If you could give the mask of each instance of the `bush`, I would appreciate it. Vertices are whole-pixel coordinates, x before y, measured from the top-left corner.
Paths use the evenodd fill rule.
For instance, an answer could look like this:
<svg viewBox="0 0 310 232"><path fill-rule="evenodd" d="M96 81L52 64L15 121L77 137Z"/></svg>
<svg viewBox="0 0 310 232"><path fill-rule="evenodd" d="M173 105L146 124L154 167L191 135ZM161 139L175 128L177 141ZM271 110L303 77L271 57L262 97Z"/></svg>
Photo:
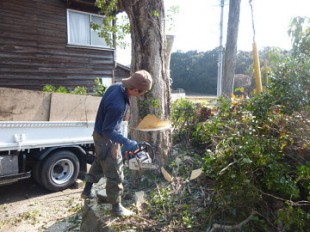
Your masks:
<svg viewBox="0 0 310 232"><path fill-rule="evenodd" d="M44 92L55 92L56 91L56 87L52 85L48 84L44 86L43 89Z"/></svg>
<svg viewBox="0 0 310 232"><path fill-rule="evenodd" d="M188 146L191 142L197 146L195 147L204 147L203 143L195 143L194 137L192 137L198 123L205 121L212 116L211 109L207 107L201 103L195 103L189 100L185 99L180 99L172 103L172 122L175 129L173 134L173 138L175 143L184 143Z"/></svg>
<svg viewBox="0 0 310 232"><path fill-rule="evenodd" d="M280 228L285 231L303 231L310 226L309 220L310 216L310 177L309 158L310 149L309 145L310 135L308 116L309 116L309 96L307 92L309 81L309 75L305 69L297 66L297 59L292 59L283 63L275 73L270 86L269 92L258 95L250 99L230 101L230 99L220 99L216 116L205 122L200 123L197 127L194 136L201 141L208 140L212 142L210 149L206 152L204 168L205 174L214 180L214 198L212 207L216 213L209 217L210 222L220 222L223 217L235 223L242 221L249 215L257 215L243 228L254 229L263 228L267 231Z"/></svg>
<svg viewBox="0 0 310 232"><path fill-rule="evenodd" d="M107 90L107 86L103 85L101 82L101 80L97 77L95 81L94 91L94 95L97 96L103 96L106 90Z"/></svg>
<svg viewBox="0 0 310 232"><path fill-rule="evenodd" d="M309 117L310 61L309 57L299 53L299 55L282 58L271 74L268 91L255 96L250 99L232 99L219 98L214 117L203 120L199 117L200 113L196 106L189 102L181 101L174 106L173 119L176 134L179 141L185 140L190 145L205 148L204 162L203 166L205 175L212 180L212 185L207 186L212 189L212 202L206 210L205 220L211 227L215 224L224 225L231 229L241 229L245 231L306 231L310 226L310 134Z"/></svg>
<svg viewBox="0 0 310 232"><path fill-rule="evenodd" d="M74 94L85 95L89 94L87 87L83 86L76 86L73 91L69 91L66 87L62 86L57 87L49 84L48 84L43 87L43 91L46 92L67 93ZM99 78L96 78L95 82L94 83L94 91L93 95L96 96L103 96L103 95L107 89L107 87L106 86L101 84L101 82Z"/></svg>
<svg viewBox="0 0 310 232"><path fill-rule="evenodd" d="M86 87L78 86L76 87L75 87L73 91L69 92L72 94L74 94L87 95L88 93L88 89Z"/></svg>

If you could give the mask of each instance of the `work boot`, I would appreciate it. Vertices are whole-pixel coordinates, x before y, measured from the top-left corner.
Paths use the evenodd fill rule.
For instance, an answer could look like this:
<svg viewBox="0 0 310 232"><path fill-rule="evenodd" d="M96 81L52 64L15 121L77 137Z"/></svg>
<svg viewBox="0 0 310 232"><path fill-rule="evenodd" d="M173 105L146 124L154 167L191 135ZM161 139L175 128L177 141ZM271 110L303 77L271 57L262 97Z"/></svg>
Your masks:
<svg viewBox="0 0 310 232"><path fill-rule="evenodd" d="M133 214L135 213L131 211L122 206L122 204L120 203L116 203L118 204L114 204L112 205L111 214L114 216L121 216L119 217L126 216L124 217L129 216L135 215Z"/></svg>
<svg viewBox="0 0 310 232"><path fill-rule="evenodd" d="M85 186L81 194L81 198L86 199L92 199L96 196L93 195L91 190L92 188L93 183L89 182L86 182Z"/></svg>

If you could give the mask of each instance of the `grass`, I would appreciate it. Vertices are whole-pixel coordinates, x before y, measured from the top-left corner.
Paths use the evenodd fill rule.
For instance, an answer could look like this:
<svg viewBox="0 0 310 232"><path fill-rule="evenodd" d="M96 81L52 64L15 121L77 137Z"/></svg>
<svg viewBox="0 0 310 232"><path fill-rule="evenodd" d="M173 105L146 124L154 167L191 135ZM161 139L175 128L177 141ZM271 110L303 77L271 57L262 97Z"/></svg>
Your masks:
<svg viewBox="0 0 310 232"><path fill-rule="evenodd" d="M195 103L200 103L205 105L211 108L215 106L217 102L217 97L215 96L186 96L186 100L187 99Z"/></svg>

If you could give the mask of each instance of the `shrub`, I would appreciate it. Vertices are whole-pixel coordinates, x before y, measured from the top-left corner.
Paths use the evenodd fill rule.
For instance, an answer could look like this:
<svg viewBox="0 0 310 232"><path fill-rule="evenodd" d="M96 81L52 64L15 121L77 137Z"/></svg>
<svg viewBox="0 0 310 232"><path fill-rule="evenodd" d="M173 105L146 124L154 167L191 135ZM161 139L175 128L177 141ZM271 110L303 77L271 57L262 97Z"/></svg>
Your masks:
<svg viewBox="0 0 310 232"><path fill-rule="evenodd" d="M220 224L225 225L230 228L241 229L245 231L306 231L310 226L310 133L309 118L310 60L308 55L300 54L280 59L278 65L272 72L267 92L256 95L249 99L232 99L220 98L216 110L216 115L205 120L198 120L200 111L195 110L196 106L186 101L178 102L173 109L173 120L177 137L181 142L184 138L188 144L205 148L204 162L203 166L205 175L212 180L212 185L207 187L212 188L212 202L206 211L205 218L209 225Z"/></svg>
<svg viewBox="0 0 310 232"><path fill-rule="evenodd" d="M49 84L48 84L43 87L43 91L46 92L66 93L74 94L85 95L89 94L87 87L83 86L77 86L71 91L69 91L66 87L62 86L57 87ZM107 88L106 86L101 84L101 82L99 78L96 78L94 85L94 91L93 95L96 96L103 96Z"/></svg>
<svg viewBox="0 0 310 232"><path fill-rule="evenodd" d="M72 94L74 94L87 95L88 93L88 89L86 87L78 86L76 87L75 87L73 91L69 92Z"/></svg>
<svg viewBox="0 0 310 232"><path fill-rule="evenodd" d="M66 87L62 86L60 86L54 91L57 93L69 93L69 91Z"/></svg>
<svg viewBox="0 0 310 232"><path fill-rule="evenodd" d="M55 92L56 91L56 87L52 85L48 84L44 86L43 89L44 92Z"/></svg>
<svg viewBox="0 0 310 232"><path fill-rule="evenodd" d="M172 122L175 129L173 134L173 138L175 143L185 143L187 146L191 143L195 145L195 147L204 147L204 143L196 143L195 139L193 136L193 134L196 129L197 123L205 121L211 116L211 109L201 103L195 103L187 99L180 99L172 103Z"/></svg>
<svg viewBox="0 0 310 232"><path fill-rule="evenodd" d="M223 216L236 223L242 221L249 215L255 215L245 228L257 229L263 227L267 231L277 227L285 231L303 231L310 226L309 220L310 198L310 173L309 169L310 159L309 155L310 151L309 147L310 135L308 116L309 116L309 96L307 92L309 81L309 75L305 69L297 66L297 59L287 59L274 74L270 87L269 92L258 95L250 99L231 101L227 99L221 99L218 106L217 115L209 120L198 125L194 134L199 141L208 140L212 142L212 148L206 152L204 168L205 174L214 180L214 197L212 206L216 213L209 217L210 222L220 222Z"/></svg>
<svg viewBox="0 0 310 232"><path fill-rule="evenodd" d="M103 96L106 90L107 90L107 86L103 85L101 82L101 80L97 77L95 81L94 91L94 95L97 96Z"/></svg>

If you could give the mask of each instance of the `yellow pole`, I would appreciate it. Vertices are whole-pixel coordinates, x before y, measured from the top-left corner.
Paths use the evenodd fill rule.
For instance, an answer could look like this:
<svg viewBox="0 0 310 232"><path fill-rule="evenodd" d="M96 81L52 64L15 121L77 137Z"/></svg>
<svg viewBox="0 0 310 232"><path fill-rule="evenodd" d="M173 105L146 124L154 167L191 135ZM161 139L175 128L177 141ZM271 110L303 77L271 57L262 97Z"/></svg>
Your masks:
<svg viewBox="0 0 310 232"><path fill-rule="evenodd" d="M253 42L253 52L254 66L254 70L256 81L256 87L257 93L261 93L262 91L262 86L261 75L260 66L259 57L256 44L257 43Z"/></svg>

